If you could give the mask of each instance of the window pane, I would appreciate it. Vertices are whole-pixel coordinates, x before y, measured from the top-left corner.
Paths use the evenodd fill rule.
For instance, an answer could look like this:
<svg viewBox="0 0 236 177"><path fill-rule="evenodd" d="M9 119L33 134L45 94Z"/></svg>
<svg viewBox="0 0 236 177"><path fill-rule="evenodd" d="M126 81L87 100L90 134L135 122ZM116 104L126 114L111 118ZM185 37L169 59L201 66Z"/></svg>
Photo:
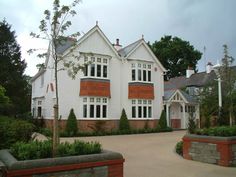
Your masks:
<svg viewBox="0 0 236 177"><path fill-rule="evenodd" d="M94 62L95 62L95 57L91 57L91 61Z"/></svg>
<svg viewBox="0 0 236 177"><path fill-rule="evenodd" d="M136 104L136 100L132 100L132 104Z"/></svg>
<svg viewBox="0 0 236 177"><path fill-rule="evenodd" d="M87 76L88 76L88 65L85 65L84 71L84 75Z"/></svg>
<svg viewBox="0 0 236 177"><path fill-rule="evenodd" d="M151 65L148 65L148 69L151 69Z"/></svg>
<svg viewBox="0 0 236 177"><path fill-rule="evenodd" d="M90 118L94 118L94 105L90 105Z"/></svg>
<svg viewBox="0 0 236 177"><path fill-rule="evenodd" d="M138 104L142 104L142 100L138 100Z"/></svg>
<svg viewBox="0 0 236 177"><path fill-rule="evenodd" d="M141 81L141 70L138 70L138 80Z"/></svg>
<svg viewBox="0 0 236 177"><path fill-rule="evenodd" d="M87 102L87 98L83 98L83 102Z"/></svg>
<svg viewBox="0 0 236 177"><path fill-rule="evenodd" d="M138 106L138 117L141 118L142 116L142 107L140 106Z"/></svg>
<svg viewBox="0 0 236 177"><path fill-rule="evenodd" d="M83 105L83 117L86 118L87 116L87 105Z"/></svg>
<svg viewBox="0 0 236 177"><path fill-rule="evenodd" d="M134 64L133 62L131 67L134 68L135 68L135 62Z"/></svg>
<svg viewBox="0 0 236 177"><path fill-rule="evenodd" d="M107 103L107 98L103 98L103 103Z"/></svg>
<svg viewBox="0 0 236 177"><path fill-rule="evenodd" d="M147 104L147 100L143 100L143 104Z"/></svg>
<svg viewBox="0 0 236 177"><path fill-rule="evenodd" d="M107 106L105 105L103 105L103 112L102 117L105 118L107 117Z"/></svg>
<svg viewBox="0 0 236 177"><path fill-rule="evenodd" d="M151 71L148 71L148 81L151 81Z"/></svg>
<svg viewBox="0 0 236 177"><path fill-rule="evenodd" d="M103 63L107 63L107 59L103 59Z"/></svg>
<svg viewBox="0 0 236 177"><path fill-rule="evenodd" d="M146 70L143 70L143 81L146 81Z"/></svg>
<svg viewBox="0 0 236 177"><path fill-rule="evenodd" d="M96 105L96 118L100 118L100 114L101 110L100 112L101 106L100 105Z"/></svg>
<svg viewBox="0 0 236 177"><path fill-rule="evenodd" d="M90 76L95 76L95 64L91 64L91 69Z"/></svg>
<svg viewBox="0 0 236 177"><path fill-rule="evenodd" d="M99 103L101 102L101 98L96 98L96 102Z"/></svg>
<svg viewBox="0 0 236 177"><path fill-rule="evenodd" d="M132 118L136 118L136 107L134 106L132 106Z"/></svg>
<svg viewBox="0 0 236 177"><path fill-rule="evenodd" d="M132 72L132 81L135 81L135 69L133 69Z"/></svg>
<svg viewBox="0 0 236 177"><path fill-rule="evenodd" d="M97 77L101 77L101 65L97 65Z"/></svg>
<svg viewBox="0 0 236 177"><path fill-rule="evenodd" d="M143 108L143 117L146 118L147 116L147 107L145 105Z"/></svg>
<svg viewBox="0 0 236 177"><path fill-rule="evenodd" d="M143 64L143 68L146 68L146 64Z"/></svg>
<svg viewBox="0 0 236 177"><path fill-rule="evenodd" d="M101 63L99 62L101 62L101 58L97 58L97 62Z"/></svg>
<svg viewBox="0 0 236 177"><path fill-rule="evenodd" d="M107 66L104 65L103 68L103 77L105 77L106 79L107 75Z"/></svg>
<svg viewBox="0 0 236 177"><path fill-rule="evenodd" d="M94 98L90 98L90 102L94 102Z"/></svg>
<svg viewBox="0 0 236 177"><path fill-rule="evenodd" d="M152 116L152 107L150 105L148 108L148 117L151 118Z"/></svg>
<svg viewBox="0 0 236 177"><path fill-rule="evenodd" d="M141 68L141 64L139 62L138 67Z"/></svg>

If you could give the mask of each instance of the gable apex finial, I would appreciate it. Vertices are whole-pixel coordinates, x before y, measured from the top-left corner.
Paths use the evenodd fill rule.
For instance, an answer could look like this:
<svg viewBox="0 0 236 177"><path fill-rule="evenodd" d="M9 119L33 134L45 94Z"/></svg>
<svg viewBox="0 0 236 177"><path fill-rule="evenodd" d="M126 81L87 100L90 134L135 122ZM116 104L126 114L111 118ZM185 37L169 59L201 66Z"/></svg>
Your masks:
<svg viewBox="0 0 236 177"><path fill-rule="evenodd" d="M98 21L96 21L96 26L98 26Z"/></svg>
<svg viewBox="0 0 236 177"><path fill-rule="evenodd" d="M142 33L142 39L144 39L144 35Z"/></svg>

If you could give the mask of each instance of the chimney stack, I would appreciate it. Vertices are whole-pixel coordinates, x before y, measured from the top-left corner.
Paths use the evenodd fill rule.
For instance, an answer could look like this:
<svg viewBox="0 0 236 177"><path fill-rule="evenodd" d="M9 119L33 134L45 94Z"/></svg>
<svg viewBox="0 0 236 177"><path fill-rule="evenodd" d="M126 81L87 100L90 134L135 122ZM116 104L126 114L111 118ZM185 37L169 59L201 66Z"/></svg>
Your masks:
<svg viewBox="0 0 236 177"><path fill-rule="evenodd" d="M195 72L193 68L189 66L188 67L186 71L186 78L190 78L192 74L196 73Z"/></svg>
<svg viewBox="0 0 236 177"><path fill-rule="evenodd" d="M116 42L117 43L113 44L113 45L117 51L121 49L122 47L122 45L120 45L119 40L117 37Z"/></svg>
<svg viewBox="0 0 236 177"><path fill-rule="evenodd" d="M206 66L206 72L207 74L211 72L213 70L213 66L211 62L208 62Z"/></svg>

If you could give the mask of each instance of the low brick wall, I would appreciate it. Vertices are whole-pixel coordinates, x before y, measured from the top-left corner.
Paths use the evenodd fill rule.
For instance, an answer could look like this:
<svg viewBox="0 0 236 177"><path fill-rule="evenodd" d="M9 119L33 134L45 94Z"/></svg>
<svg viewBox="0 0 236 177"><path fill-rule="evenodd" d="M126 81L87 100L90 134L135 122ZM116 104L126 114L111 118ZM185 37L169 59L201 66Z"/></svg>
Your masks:
<svg viewBox="0 0 236 177"><path fill-rule="evenodd" d="M123 166L124 160L122 155L118 153L109 151L105 151L100 154L86 155L55 158L42 159L32 160L18 161L6 150L0 150L0 174L5 177L40 177L57 176L64 177L62 176L72 177L76 176L91 177L99 176L100 177L123 177Z"/></svg>
<svg viewBox="0 0 236 177"><path fill-rule="evenodd" d="M103 127L105 131L109 131L116 130L119 128L119 120L86 120L82 119L84 120L77 120L77 125L79 130L83 132L90 132L94 131L92 127L95 127L95 125L98 121L102 121L104 122ZM136 129L142 129L144 128L146 123L147 123L149 128L155 128L157 125L158 121L157 119L151 120L129 120L129 121L131 128ZM46 127L52 129L53 125L53 120L51 119L45 119L45 121ZM62 130L65 130L66 124L66 120L60 120L59 122L61 131Z"/></svg>
<svg viewBox="0 0 236 177"><path fill-rule="evenodd" d="M183 157L186 159L198 161L207 163L216 164L223 166L236 166L236 136L232 137L220 137L210 136L196 135L192 135L188 134L183 137Z"/></svg>

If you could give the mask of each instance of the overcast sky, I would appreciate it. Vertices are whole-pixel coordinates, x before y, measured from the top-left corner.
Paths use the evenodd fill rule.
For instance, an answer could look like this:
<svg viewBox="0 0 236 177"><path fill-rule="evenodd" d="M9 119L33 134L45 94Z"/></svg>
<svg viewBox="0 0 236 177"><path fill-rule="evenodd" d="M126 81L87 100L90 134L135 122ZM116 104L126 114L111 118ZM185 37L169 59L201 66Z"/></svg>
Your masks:
<svg viewBox="0 0 236 177"><path fill-rule="evenodd" d="M206 47L206 62L211 62L214 64L223 57L223 51L222 44L228 44L230 55L236 58L236 1L234 0L83 0L79 5L77 9L78 15L72 19L73 24L71 28L72 32L80 31L85 33L95 25L97 20L100 27L111 42L114 43L116 38L120 38L120 43L125 46L141 38L142 33L146 41L154 42L165 35L177 36L188 41L197 49L202 52L205 45ZM47 49L47 41L32 40L29 36L30 31L37 32L38 30L39 22L42 18L44 9L50 9L52 0L0 0L0 20L2 21L4 17L8 23L12 25L12 29L16 31L17 39L21 47L22 56L26 61L28 65L25 73L32 76L37 73L36 64L44 62L43 60L27 54L26 51L31 48L38 48ZM205 62L204 55L198 65L199 72L205 70ZM66 6L70 1L63 0L62 5L65 1Z"/></svg>

